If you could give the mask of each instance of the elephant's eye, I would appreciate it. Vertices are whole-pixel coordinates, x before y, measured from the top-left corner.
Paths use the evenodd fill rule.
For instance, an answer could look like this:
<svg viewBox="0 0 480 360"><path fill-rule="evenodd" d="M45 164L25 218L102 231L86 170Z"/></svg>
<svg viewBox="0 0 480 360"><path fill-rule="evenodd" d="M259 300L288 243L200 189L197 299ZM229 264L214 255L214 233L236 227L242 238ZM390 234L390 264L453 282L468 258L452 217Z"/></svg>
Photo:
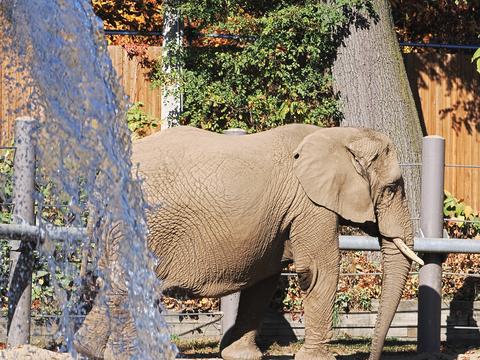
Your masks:
<svg viewBox="0 0 480 360"><path fill-rule="evenodd" d="M395 184L391 184L386 187L384 191L384 195L388 197L388 198L392 198L394 195L396 191L397 187Z"/></svg>

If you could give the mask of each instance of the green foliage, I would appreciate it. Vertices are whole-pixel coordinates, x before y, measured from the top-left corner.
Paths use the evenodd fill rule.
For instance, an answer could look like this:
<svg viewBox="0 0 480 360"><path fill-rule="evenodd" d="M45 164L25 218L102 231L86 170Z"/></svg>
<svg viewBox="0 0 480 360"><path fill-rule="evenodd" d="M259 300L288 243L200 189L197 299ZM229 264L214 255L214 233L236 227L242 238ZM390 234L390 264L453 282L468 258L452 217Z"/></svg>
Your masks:
<svg viewBox="0 0 480 360"><path fill-rule="evenodd" d="M1 151L3 152L0 157L0 224L7 224L11 222L12 206L11 206L13 187L13 163L14 151L11 150ZM0 304L6 304L7 298L6 299L9 273L9 254L10 248L7 240L0 240Z"/></svg>
<svg viewBox="0 0 480 360"><path fill-rule="evenodd" d="M472 58L472 62L476 62L476 67L478 72L480 73L480 48L478 48L475 52Z"/></svg>
<svg viewBox="0 0 480 360"><path fill-rule="evenodd" d="M130 108L127 113L127 120L128 126L131 132L134 139L139 138L146 135L150 131L154 129L158 126L158 120L149 116L145 113L143 109L144 105L142 102L135 102Z"/></svg>
<svg viewBox="0 0 480 360"><path fill-rule="evenodd" d="M333 318L333 325L336 326L340 323L340 313L343 312L348 312L350 308L352 298L350 294L346 292L340 292L342 293L337 293L337 294L334 305Z"/></svg>
<svg viewBox="0 0 480 360"><path fill-rule="evenodd" d="M340 119L338 104L332 89L330 70L338 48L346 35L350 24L373 13L368 0L343 0L329 3L313 1L247 2L233 2L206 1L201 3L188 1L182 2L180 12L197 25L197 30L204 32L231 33L243 36L242 40L229 40L225 41L203 38L186 47L169 49L173 55L165 60L172 69L180 62L182 66L182 73L163 74L159 65L154 81L158 85L179 81L184 98L181 123L218 131L231 127L238 127L254 132L293 122L321 125L330 124Z"/></svg>
<svg viewBox="0 0 480 360"><path fill-rule="evenodd" d="M0 223L9 223L11 220L11 201L13 189L13 161L14 153L12 150L8 150L0 156Z"/></svg>
<svg viewBox="0 0 480 360"><path fill-rule="evenodd" d="M445 217L454 220L446 223L446 230L448 231L449 235L455 238L462 238L467 237L472 238L479 237L480 233L480 219L479 214L475 212L472 208L456 198L451 194L445 190L444 199L444 204L443 213Z"/></svg>

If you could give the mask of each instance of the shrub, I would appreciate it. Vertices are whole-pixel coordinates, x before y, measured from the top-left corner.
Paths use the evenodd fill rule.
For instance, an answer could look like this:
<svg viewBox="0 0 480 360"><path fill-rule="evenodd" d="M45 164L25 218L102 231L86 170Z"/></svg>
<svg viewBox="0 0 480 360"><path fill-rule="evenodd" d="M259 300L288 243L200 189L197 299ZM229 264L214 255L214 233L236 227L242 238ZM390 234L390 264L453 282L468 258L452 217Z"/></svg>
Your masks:
<svg viewBox="0 0 480 360"><path fill-rule="evenodd" d="M180 119L182 124L188 124L218 132L229 127L238 127L254 132L293 122L326 125L336 122L340 117L337 100L332 90L330 71L337 49L346 35L350 24L372 11L369 0L343 0L327 3L314 1L248 2L212 2L202 3L186 1L180 5L181 12L194 26L196 32L203 34L211 32L240 34L240 38L235 40L222 40L202 38L194 40L189 47L173 47L169 50L173 55L165 60L171 68L176 69L180 61L182 70L168 74L162 73L160 65L157 70L155 80L157 86L179 80L182 89L184 109Z"/></svg>
<svg viewBox="0 0 480 360"><path fill-rule="evenodd" d="M148 135L155 131L158 126L159 121L156 119L146 114L143 110L144 104L141 102L137 102L132 104L127 113L127 119L128 127L132 133L132 138L137 139Z"/></svg>

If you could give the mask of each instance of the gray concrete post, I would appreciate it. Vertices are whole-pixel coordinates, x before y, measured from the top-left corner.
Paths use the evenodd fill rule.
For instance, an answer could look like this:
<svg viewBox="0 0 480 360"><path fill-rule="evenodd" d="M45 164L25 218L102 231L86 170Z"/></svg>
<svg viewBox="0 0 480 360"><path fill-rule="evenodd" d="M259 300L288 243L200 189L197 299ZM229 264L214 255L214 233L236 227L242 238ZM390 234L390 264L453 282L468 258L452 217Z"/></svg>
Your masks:
<svg viewBox="0 0 480 360"><path fill-rule="evenodd" d="M179 71L180 67L179 63L172 60L171 56L172 49L182 46L183 30L183 19L179 13L178 9L174 8L175 4L171 1L165 1L163 5L166 5L163 28L163 36L162 59L169 59L169 61L163 60L163 70L166 74L170 74L174 71ZM161 122L161 130L179 125L179 117L182 111L183 105L183 101L178 82L171 84L165 84L162 91Z"/></svg>
<svg viewBox="0 0 480 360"><path fill-rule="evenodd" d="M235 323L237 315L241 292L238 292L222 297L220 303L220 310L224 313L221 321L222 330L222 334L225 335L226 333ZM246 131L242 129L237 128L234 128L223 131L225 135L233 136L237 136L246 135Z"/></svg>
<svg viewBox="0 0 480 360"><path fill-rule="evenodd" d="M8 300L8 311L7 344L11 347L29 343L30 339L31 282L32 278L33 256L33 245L30 241L11 240ZM35 167L35 151L31 139L32 133L37 125L36 120L26 117L16 119L15 126L15 147L13 203L14 201L13 220L14 224L34 224L34 189Z"/></svg>
<svg viewBox="0 0 480 360"><path fill-rule="evenodd" d="M443 238L443 207L445 152L445 139L439 136L426 136L423 140L421 204L421 229L424 237ZM442 264L443 254L426 253L423 259L426 264L420 268L419 275L418 344L418 351L424 353L440 353L440 331L442 272Z"/></svg>

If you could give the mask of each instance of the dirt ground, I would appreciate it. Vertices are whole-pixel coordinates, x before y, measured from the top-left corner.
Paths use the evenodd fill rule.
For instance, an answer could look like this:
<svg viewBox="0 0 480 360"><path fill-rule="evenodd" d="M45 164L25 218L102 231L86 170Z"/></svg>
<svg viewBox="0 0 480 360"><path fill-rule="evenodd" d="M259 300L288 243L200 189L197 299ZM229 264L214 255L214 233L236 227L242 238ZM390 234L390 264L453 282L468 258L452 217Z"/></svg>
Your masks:
<svg viewBox="0 0 480 360"><path fill-rule="evenodd" d="M381 360L400 360L404 359L413 360L480 360L480 344L475 344L471 345L463 343L455 344L442 344L442 353L431 355L417 354L416 349L416 342L412 341L407 341L387 340ZM370 340L364 339L347 339L334 341L328 345L329 351L336 355L336 360L367 360L369 355ZM220 359L219 355L218 342L214 340L196 340L192 341L180 341L177 343L182 359L194 360L203 359ZM302 346L301 342L297 342L286 345L272 344L266 344L260 345L265 355L264 359L273 360L290 360L294 358L293 354Z"/></svg>
<svg viewBox="0 0 480 360"><path fill-rule="evenodd" d="M68 360L72 360L71 355L67 354L58 353L39 348L31 345L24 345L19 347L0 351L0 359L5 360Z"/></svg>
<svg viewBox="0 0 480 360"><path fill-rule="evenodd" d="M381 360L400 360L404 359L413 360L480 360L480 347L465 349L463 345L459 345L459 349L444 347L441 354L428 356L424 355L417 355L411 343L389 345L384 353ZM58 353L39 348L31 345L25 345L17 348L0 351L0 360L75 360L72 356L68 354ZM192 360L219 359L218 348L214 343L213 346L206 344L200 345L197 341L193 346L187 347L184 345L179 346L181 352L177 358ZM338 344L332 344L329 349L336 354L337 360L366 360L368 357L368 352L363 349L363 344L352 345ZM293 359L293 353L302 345L296 344L285 346L274 344L266 350L265 359L274 360L289 360Z"/></svg>

